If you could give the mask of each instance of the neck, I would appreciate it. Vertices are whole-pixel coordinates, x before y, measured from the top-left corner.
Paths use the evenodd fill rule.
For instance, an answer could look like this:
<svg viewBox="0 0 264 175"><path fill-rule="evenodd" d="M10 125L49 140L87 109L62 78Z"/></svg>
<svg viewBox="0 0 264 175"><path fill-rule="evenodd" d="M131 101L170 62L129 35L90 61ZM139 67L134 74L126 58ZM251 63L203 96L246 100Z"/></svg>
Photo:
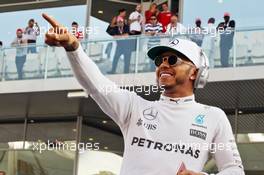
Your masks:
<svg viewBox="0 0 264 175"><path fill-rule="evenodd" d="M175 88L171 89L165 89L165 91L163 93L164 96L172 98L180 98L193 95L193 90L192 88L180 87L176 86Z"/></svg>

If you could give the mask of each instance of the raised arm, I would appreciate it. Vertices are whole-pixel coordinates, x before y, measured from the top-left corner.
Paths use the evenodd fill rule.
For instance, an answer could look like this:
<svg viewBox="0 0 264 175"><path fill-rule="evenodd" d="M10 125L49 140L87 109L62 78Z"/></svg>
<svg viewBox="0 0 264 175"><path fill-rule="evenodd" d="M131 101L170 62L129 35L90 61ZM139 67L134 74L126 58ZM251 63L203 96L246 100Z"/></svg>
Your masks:
<svg viewBox="0 0 264 175"><path fill-rule="evenodd" d="M53 27L50 32L46 34L46 38L45 42L49 45L54 46L62 46L66 49L69 60L75 76L78 81L89 95L94 99L104 112L108 115L122 128L128 124L133 106L135 98L138 98L135 93L126 90L122 90L113 82L108 79L102 74L97 66L84 52L79 43L78 39L69 32L61 25L48 15L43 14L43 16Z"/></svg>

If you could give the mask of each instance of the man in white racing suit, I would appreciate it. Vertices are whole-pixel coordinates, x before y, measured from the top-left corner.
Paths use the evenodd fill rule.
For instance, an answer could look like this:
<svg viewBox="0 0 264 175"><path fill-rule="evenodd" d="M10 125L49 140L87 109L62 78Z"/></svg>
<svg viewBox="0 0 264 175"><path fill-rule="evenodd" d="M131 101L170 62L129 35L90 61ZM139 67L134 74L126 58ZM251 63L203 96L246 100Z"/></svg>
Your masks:
<svg viewBox="0 0 264 175"><path fill-rule="evenodd" d="M158 101L148 101L140 97L136 93L125 90L121 90L116 84L105 77L100 71L96 65L84 52L78 40L61 25L48 15L43 14L43 17L53 26L46 35L45 41L48 45L55 46L61 46L65 48L75 76L87 93L93 98L103 111L117 123L121 130L124 138L125 146L123 162L120 175L202 175L207 173L202 172L204 166L209 157L209 154L213 154L219 171L218 175L244 175L244 171L234 138L230 124L224 112L220 108L204 105L196 102L194 96L194 89L205 85L208 74L207 58L199 47L194 43L190 41L178 39L173 41L166 46L158 46L149 50L148 56L155 61L156 69L156 76L158 85L163 87L164 91ZM178 171L182 164L187 168Z"/></svg>

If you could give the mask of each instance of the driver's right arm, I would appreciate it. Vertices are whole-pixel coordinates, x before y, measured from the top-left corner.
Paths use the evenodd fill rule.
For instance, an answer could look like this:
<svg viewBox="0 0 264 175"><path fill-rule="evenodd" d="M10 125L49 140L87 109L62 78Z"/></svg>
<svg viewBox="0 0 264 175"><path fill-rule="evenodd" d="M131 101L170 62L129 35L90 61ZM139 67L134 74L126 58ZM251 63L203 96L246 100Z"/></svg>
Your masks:
<svg viewBox="0 0 264 175"><path fill-rule="evenodd" d="M136 94L127 90L123 90L118 87L115 83L111 81L103 75L95 63L88 57L79 44L78 50L67 52L68 57L75 76L79 82L88 94L92 97L105 113L111 117L115 122L121 126L123 126L127 124L130 117L135 98L137 98Z"/></svg>
<svg viewBox="0 0 264 175"><path fill-rule="evenodd" d="M68 57L75 76L79 82L88 94L94 99L104 112L108 115L122 128L127 124L130 118L134 102L136 98L138 98L136 94L127 90L121 90L116 84L105 77L100 71L96 64L86 55L81 46L77 38L68 31L64 26L60 24L53 18L47 14L43 14L43 17L53 26L46 34L45 43L51 46L63 46L67 52Z"/></svg>

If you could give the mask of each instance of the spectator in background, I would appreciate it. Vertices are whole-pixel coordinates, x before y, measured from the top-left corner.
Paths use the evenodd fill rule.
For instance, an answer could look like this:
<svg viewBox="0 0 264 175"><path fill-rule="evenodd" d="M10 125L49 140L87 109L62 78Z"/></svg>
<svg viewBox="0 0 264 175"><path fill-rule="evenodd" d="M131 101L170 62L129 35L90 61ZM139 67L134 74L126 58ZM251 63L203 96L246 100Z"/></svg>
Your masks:
<svg viewBox="0 0 264 175"><path fill-rule="evenodd" d="M25 36L24 37L27 41L27 42L29 45L28 49L28 53L34 53L38 52L36 50L36 43L37 37L40 33L40 30L38 25L37 22L34 21L34 19L30 19L28 22L28 26L26 27L24 32Z"/></svg>
<svg viewBox="0 0 264 175"><path fill-rule="evenodd" d="M116 33L116 27L118 27L117 23L117 19L125 21L126 13L126 9L121 9L118 11L118 15L113 17L110 24L107 28L106 31L109 35L113 35L113 33Z"/></svg>
<svg viewBox="0 0 264 175"><path fill-rule="evenodd" d="M149 10L145 11L145 23L150 23L151 22L150 19L152 16L156 16L157 17L159 13L159 11L157 7L157 4L156 3L152 3L150 6Z"/></svg>
<svg viewBox="0 0 264 175"><path fill-rule="evenodd" d="M168 5L167 3L163 3L162 6L162 10L158 15L158 20L162 25L163 29L162 32L164 33L166 32L166 28L169 23L170 23L172 14L169 10Z"/></svg>
<svg viewBox="0 0 264 175"><path fill-rule="evenodd" d="M2 63L3 59L2 59L4 56L4 51L2 50L3 48L3 44L1 40L0 42L0 64L4 64Z"/></svg>
<svg viewBox="0 0 264 175"><path fill-rule="evenodd" d="M3 55L3 51L2 53L3 44L1 40L0 42L0 61L2 61Z"/></svg>
<svg viewBox="0 0 264 175"><path fill-rule="evenodd" d="M209 61L209 65L212 69L214 66L214 61L215 51L217 35L215 23L215 18L212 17L208 19L208 24L206 28L205 27L206 33L206 34L203 41L202 47L207 54L208 56Z"/></svg>
<svg viewBox="0 0 264 175"><path fill-rule="evenodd" d="M171 16L170 23L167 25L166 30L166 34L174 36L172 35L185 34L186 34L186 29L182 24L178 22L178 15L175 14Z"/></svg>
<svg viewBox="0 0 264 175"><path fill-rule="evenodd" d="M0 175L5 175L7 174L3 171L0 171Z"/></svg>
<svg viewBox="0 0 264 175"><path fill-rule="evenodd" d="M130 31L130 35L138 35L142 33L143 16L141 13L142 7L139 3L136 7L135 11L131 13L129 17Z"/></svg>
<svg viewBox="0 0 264 175"><path fill-rule="evenodd" d="M77 22L73 21L72 24L72 30L71 28L72 32L72 33L79 41L83 39L84 37L82 31L79 31L79 26Z"/></svg>
<svg viewBox="0 0 264 175"><path fill-rule="evenodd" d="M147 23L145 26L145 31L146 35L155 36L157 36L162 33L162 24L158 22L157 18L154 14L150 19L150 23ZM155 46L160 44L160 39L155 37L151 38L151 39L148 44L148 49ZM154 38L156 39L153 39Z"/></svg>
<svg viewBox="0 0 264 175"><path fill-rule="evenodd" d="M116 44L117 43L116 47L116 51L114 57L111 71L107 72L110 74L114 74L116 71L117 65L120 58L120 56L124 55L124 73L129 73L129 69L131 56L131 53L135 50L136 46L134 40L128 39L123 39L126 38L129 34L129 27L125 22L123 18L118 18L117 21L117 25L113 27L110 26L108 33L116 38L117 38Z"/></svg>
<svg viewBox="0 0 264 175"><path fill-rule="evenodd" d="M189 32L191 33L190 38L193 42L194 42L199 46L201 47L202 46L203 38L204 38L203 29L201 26L202 21L200 20L202 19L198 18L195 21L195 25L197 26L191 29L193 31Z"/></svg>
<svg viewBox="0 0 264 175"><path fill-rule="evenodd" d="M149 49L160 44L160 38L157 36L160 34L162 34L162 24L159 23L157 19L156 15L152 15L150 19L150 23L147 23L145 26L145 34L151 36L149 40L147 45L148 49ZM155 70L155 66L153 62L151 64L151 70L153 71Z"/></svg>
<svg viewBox="0 0 264 175"><path fill-rule="evenodd" d="M23 38L23 30L21 29L17 29L16 34L17 35L13 42L12 41L11 46L16 47L16 59L15 61L19 80L23 78L23 67L25 63L26 59L27 51L26 44L27 46L27 40Z"/></svg>
<svg viewBox="0 0 264 175"><path fill-rule="evenodd" d="M229 67L229 54L230 50L233 46L233 42L235 26L235 22L234 20L230 20L230 14L226 12L224 15L224 22L221 22L217 27L217 29L220 34L220 49L221 63L222 67Z"/></svg>
<svg viewBox="0 0 264 175"><path fill-rule="evenodd" d="M118 26L117 21L122 21L120 20L124 21L125 24L127 24L127 22L125 18L126 18L126 9L123 8L118 11L118 15L113 17L110 25L111 28Z"/></svg>

